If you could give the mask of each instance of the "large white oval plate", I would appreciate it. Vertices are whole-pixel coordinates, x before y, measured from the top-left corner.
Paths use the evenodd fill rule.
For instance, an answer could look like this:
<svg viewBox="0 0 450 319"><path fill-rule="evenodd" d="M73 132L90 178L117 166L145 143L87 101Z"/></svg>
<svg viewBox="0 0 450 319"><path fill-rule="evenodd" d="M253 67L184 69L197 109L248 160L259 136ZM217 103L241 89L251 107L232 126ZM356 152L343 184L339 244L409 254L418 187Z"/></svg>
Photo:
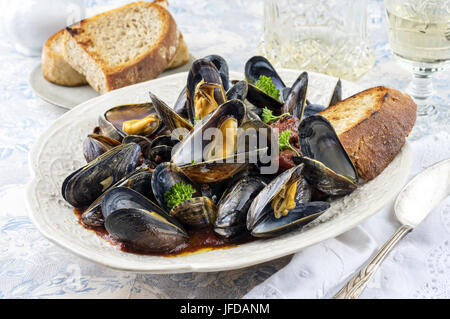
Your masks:
<svg viewBox="0 0 450 319"><path fill-rule="evenodd" d="M277 238L254 241L233 248L204 251L177 257L168 257L137 255L123 252L80 225L72 209L62 198L60 191L64 178L85 163L82 154L82 142L96 125L98 116L111 107L122 104L149 101L148 91L151 91L172 106L187 79L187 73L177 74L117 90L81 104L59 118L38 140L30 153L29 162L33 177L27 189L27 204L32 221L45 237L78 255L100 264L120 270L137 272L160 273L201 272L229 270L254 265L294 253L308 246L338 235L354 227L388 203L400 190L406 181L412 162L411 150L407 144L389 166L374 180L360 187L351 194L333 202L331 208L318 219L301 231L293 232ZM326 104L337 79L332 77L310 72L308 99L314 103ZM280 74L287 84L291 84L301 72L292 70L280 70ZM344 98L360 91L359 87L349 82L343 81ZM243 79L241 74L231 72L231 79Z"/></svg>

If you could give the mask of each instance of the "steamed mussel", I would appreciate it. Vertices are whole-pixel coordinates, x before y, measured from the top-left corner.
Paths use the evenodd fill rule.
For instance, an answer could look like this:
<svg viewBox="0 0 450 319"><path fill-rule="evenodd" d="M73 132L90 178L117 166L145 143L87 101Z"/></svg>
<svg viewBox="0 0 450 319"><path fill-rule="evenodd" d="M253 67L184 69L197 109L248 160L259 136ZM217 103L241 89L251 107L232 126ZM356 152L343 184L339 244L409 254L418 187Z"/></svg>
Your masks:
<svg viewBox="0 0 450 319"><path fill-rule="evenodd" d="M64 199L74 207L79 207L88 206L112 185L133 171L139 165L141 158L141 150L140 146L134 143L120 145L103 154L83 167L75 171L64 180L62 187L62 194Z"/></svg>
<svg viewBox="0 0 450 319"><path fill-rule="evenodd" d="M204 227L213 223L216 216L216 206L209 197L202 196L201 188L187 177L177 166L169 163L161 163L155 170L152 179L152 189L157 201L163 209L183 224L187 226L198 228Z"/></svg>
<svg viewBox="0 0 450 319"><path fill-rule="evenodd" d="M194 61L188 73L186 84L178 94L175 104L170 106L153 93L149 93L151 102L116 106L109 109L99 117L98 127L84 140L83 149L87 164L64 179L61 191L64 199L74 207L82 210L81 221L84 226L105 229L111 237L141 252L172 253L190 245L192 238L200 234L209 234L205 242L213 240L234 244L248 239L279 236L302 228L328 210L333 197L349 194L358 186L358 175L329 121L316 114L326 107L307 101L309 74L301 72L292 85L288 87L268 60L259 56L250 58L245 65L245 78L240 80L231 79L226 60L219 55L211 55ZM327 108L342 100L342 84L339 79L332 93ZM263 174L263 168L276 163L276 170ZM269 162L262 162L261 153L270 157Z"/></svg>
<svg viewBox="0 0 450 319"><path fill-rule="evenodd" d="M357 188L358 176L355 168L344 148L340 142L331 124L322 116L315 115L307 118L300 124L299 131L299 136L301 148L303 156L298 158L294 158L294 162L305 164L304 174L306 179L318 189L323 192L330 195L345 195L350 193Z"/></svg>
<svg viewBox="0 0 450 319"><path fill-rule="evenodd" d="M105 218L105 229L115 238L126 243L139 250L154 252L168 251L172 250L181 244L187 242L188 238L187 232L184 229L178 222L166 214L163 210L139 193L128 188L120 187L116 187L106 194L102 202L102 211Z"/></svg>
<svg viewBox="0 0 450 319"><path fill-rule="evenodd" d="M255 237L273 237L301 227L319 216L330 207L330 203L317 201L311 202L312 194L312 188L304 178L302 174L304 166L301 164L293 168L284 172L276 178L256 196L249 209L247 216L247 227Z"/></svg>

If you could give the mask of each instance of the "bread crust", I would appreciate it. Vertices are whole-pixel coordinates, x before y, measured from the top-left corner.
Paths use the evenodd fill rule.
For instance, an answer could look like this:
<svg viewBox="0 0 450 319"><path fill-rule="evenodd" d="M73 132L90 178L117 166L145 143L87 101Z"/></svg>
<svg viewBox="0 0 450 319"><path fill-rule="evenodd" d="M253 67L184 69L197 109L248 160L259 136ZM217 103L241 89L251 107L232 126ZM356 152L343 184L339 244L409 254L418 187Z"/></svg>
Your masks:
<svg viewBox="0 0 450 319"><path fill-rule="evenodd" d="M66 86L81 86L87 84L86 78L81 74L72 68L65 60L63 54L53 49L56 41L61 41L62 46L63 36L64 29L49 37L44 46L42 53L42 73L45 79L55 84Z"/></svg>
<svg viewBox="0 0 450 319"><path fill-rule="evenodd" d="M360 177L367 181L371 180L380 174L399 152L404 144L416 121L416 117L417 105L410 96L397 90L379 86L361 92L325 110L318 114L327 118L332 123L338 121L333 115L353 100L361 98L364 94L376 94L376 102L369 110L365 118L349 127L344 131L339 133L338 137L356 168Z"/></svg>
<svg viewBox="0 0 450 319"><path fill-rule="evenodd" d="M122 7L112 10L84 20L66 29L70 37L77 42L78 46L89 56L101 70L104 75L105 83L99 88L90 83L92 87L102 93L155 78L165 70L175 55L178 45L178 39L179 35L175 21L168 11L161 6L156 4L143 2L138 2L138 5L152 7L158 11L162 21L163 29L160 37L154 46L144 54L132 61L113 66L108 66L106 62L98 55L87 50L89 46L89 41L82 40L83 27L92 20L100 18L101 16L111 14L111 12L121 10L128 6L133 6L137 3L131 3ZM70 55L66 53L66 57L69 63L71 63ZM65 50L70 50L66 43L71 40L66 39ZM77 65L71 65L76 69ZM89 83L89 77L87 79Z"/></svg>

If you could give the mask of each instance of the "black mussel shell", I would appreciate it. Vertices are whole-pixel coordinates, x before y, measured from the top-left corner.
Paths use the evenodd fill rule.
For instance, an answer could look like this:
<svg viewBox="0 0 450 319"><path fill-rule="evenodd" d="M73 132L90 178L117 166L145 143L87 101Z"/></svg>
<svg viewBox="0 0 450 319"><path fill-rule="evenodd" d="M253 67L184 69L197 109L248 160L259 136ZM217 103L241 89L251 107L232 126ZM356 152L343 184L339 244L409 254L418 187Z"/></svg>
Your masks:
<svg viewBox="0 0 450 319"><path fill-rule="evenodd" d="M307 202L309 203L298 204L294 209L290 210L288 214L277 219L273 213L264 214L265 217L251 230L251 236L264 238L269 237L273 237L281 235L291 231L301 229L302 227L315 219L325 212L331 205L327 202ZM270 203L267 207L267 209L271 210Z"/></svg>
<svg viewBox="0 0 450 319"><path fill-rule="evenodd" d="M214 225L214 230L219 236L230 239L236 237L246 230L246 220L248 209L254 198L266 185L261 178L248 176L243 178L236 183L226 192L224 197L218 202L217 216Z"/></svg>
<svg viewBox="0 0 450 319"><path fill-rule="evenodd" d="M136 135L128 135L123 138L122 142L123 144L134 143L138 144L141 148L141 152L142 152L144 158L149 159L150 159L149 153L151 149L151 147L152 141L148 138L144 136Z"/></svg>
<svg viewBox="0 0 450 319"><path fill-rule="evenodd" d="M150 92L149 93L150 97L153 103L154 107L160 118L164 123L169 130L172 131L178 128L185 128L188 132L193 129L193 125L174 111L175 110L169 107L169 106L156 96Z"/></svg>
<svg viewBox="0 0 450 319"><path fill-rule="evenodd" d="M299 127L299 139L302 153L305 157L300 159L295 159L295 163L305 163L305 168L304 175L312 185L328 195L344 195L350 193L355 189L358 182L358 176L355 168L346 151L340 142L334 129L328 120L321 116L313 115L303 120Z"/></svg>
<svg viewBox="0 0 450 319"><path fill-rule="evenodd" d="M334 129L328 120L321 116L315 115L303 120L299 126L298 133L301 150L303 155L320 162L338 174L346 177L356 184L358 180L357 172L346 151L342 145Z"/></svg>
<svg viewBox="0 0 450 319"><path fill-rule="evenodd" d="M202 194L200 186L191 181L178 167L170 163L162 163L155 169L152 180L152 186L153 192L160 206L168 212L171 216L175 218L183 224L191 227L200 228L212 224L215 219L217 209L215 205L209 198L202 196ZM185 184L190 185L196 190L191 199L185 201L171 208L168 206L164 196L177 182L182 182Z"/></svg>
<svg viewBox="0 0 450 319"><path fill-rule="evenodd" d="M245 77L248 83L248 89L247 98L250 103L260 108L268 107L270 109L277 115L281 114L283 103L282 104L283 94L283 90L285 90L286 86L278 74L275 69L267 59L261 56L254 56L247 61L245 67ZM255 86L261 75L271 78L272 82L279 91L280 95L278 99L270 96Z"/></svg>
<svg viewBox="0 0 450 319"><path fill-rule="evenodd" d="M63 183L62 188L62 195L64 199L74 207L84 207L88 206L112 185L128 174L135 170L141 159L141 147L133 142L128 144L122 144L105 153L93 161L68 176Z"/></svg>
<svg viewBox="0 0 450 319"><path fill-rule="evenodd" d="M357 185L349 179L343 176L338 174L326 166L322 163L316 160L304 156L302 157L294 157L292 158L295 164L303 163L305 166L303 174L308 181L316 188L320 191L328 195L337 196L342 196L350 193L356 189Z"/></svg>
<svg viewBox="0 0 450 319"><path fill-rule="evenodd" d="M203 58L213 63L216 67L221 77L224 90L227 91L230 89L229 68L227 63L225 59L222 57L218 55L209 55Z"/></svg>
<svg viewBox="0 0 450 319"><path fill-rule="evenodd" d="M88 163L92 161L104 153L113 148L121 144L120 142L116 140L106 136L95 134L91 134L83 141L83 154L85 158Z"/></svg>
<svg viewBox="0 0 450 319"><path fill-rule="evenodd" d="M188 106L187 109L188 113L188 117L192 124L196 122L194 101L197 85L203 81L206 85L213 85L218 87L214 89L213 97L216 102L219 106L225 102L225 91L223 87L222 80L218 70L212 62L208 60L204 59L199 59L194 61L188 74L187 83L187 88L186 93Z"/></svg>
<svg viewBox="0 0 450 319"><path fill-rule="evenodd" d="M156 205L138 193L128 188L119 187L112 190L106 194L103 200L102 209L105 215L105 228L113 237L130 245L134 248L145 251L154 252L169 252L181 244L186 243L188 239L187 233L178 222L168 215Z"/></svg>
<svg viewBox="0 0 450 319"><path fill-rule="evenodd" d="M335 87L332 93L328 106L332 106L341 101L342 99L342 84L340 78L337 82Z"/></svg>
<svg viewBox="0 0 450 319"><path fill-rule="evenodd" d="M305 108L303 115L303 119L304 119L311 116L316 115L326 109L326 106L325 106L318 104L308 104Z"/></svg>
<svg viewBox="0 0 450 319"><path fill-rule="evenodd" d="M123 123L130 120L137 120L142 119L152 114L157 114L152 103L141 103L139 104L134 104L122 105L114 107L105 112L103 117L107 123L110 123L121 137L124 137L130 135L123 131ZM161 120L159 124L155 129L149 136L156 134L163 129L163 124Z"/></svg>
<svg viewBox="0 0 450 319"><path fill-rule="evenodd" d="M301 120L302 120L303 114L306 104L306 100L308 84L308 73L303 71L296 80L293 85L284 103L282 113L289 113L294 116Z"/></svg>
<svg viewBox="0 0 450 319"><path fill-rule="evenodd" d="M169 214L176 219L181 223L186 226L190 228L201 228L205 227L214 223L216 216L217 208L210 198L206 197L195 197L191 199L183 202L172 208Z"/></svg>
<svg viewBox="0 0 450 319"><path fill-rule="evenodd" d="M220 106L203 121L195 127L191 133L183 139L182 143L177 145L172 158L172 162L179 166L190 165L194 162L197 163L201 163L204 161L203 156L203 151L207 145L211 142L205 138L204 133L207 129L218 128L224 119L231 117L235 118L238 122L238 127L240 126L245 116L245 107L242 101L238 100L232 100L226 102Z"/></svg>
<svg viewBox="0 0 450 319"><path fill-rule="evenodd" d="M231 100L236 99L243 101L246 99L248 91L248 85L247 81L243 80L238 82L231 87L226 93L226 97L227 101Z"/></svg>
<svg viewBox="0 0 450 319"><path fill-rule="evenodd" d="M175 165L171 163L163 163L158 165L153 173L152 182L152 189L156 199L160 206L161 207L168 212L172 209L167 206L167 204L164 195L171 187L177 183L182 182L191 185L196 191L193 197L201 197L201 188L191 180Z"/></svg>
<svg viewBox="0 0 450 319"><path fill-rule="evenodd" d="M270 201L278 194L281 188L292 180L300 181L298 182L295 199L297 204L301 204L307 202L311 199L311 192L303 188L310 186L303 183L304 179L302 177L303 165L301 164L283 172L270 182L254 199L248 211L246 225L247 223L247 229L252 230L269 212L266 208L267 206L271 207Z"/></svg>
<svg viewBox="0 0 450 319"><path fill-rule="evenodd" d="M186 86L185 86L180 93L174 105L173 110L180 116L185 119L188 119L189 117L187 109L187 103Z"/></svg>

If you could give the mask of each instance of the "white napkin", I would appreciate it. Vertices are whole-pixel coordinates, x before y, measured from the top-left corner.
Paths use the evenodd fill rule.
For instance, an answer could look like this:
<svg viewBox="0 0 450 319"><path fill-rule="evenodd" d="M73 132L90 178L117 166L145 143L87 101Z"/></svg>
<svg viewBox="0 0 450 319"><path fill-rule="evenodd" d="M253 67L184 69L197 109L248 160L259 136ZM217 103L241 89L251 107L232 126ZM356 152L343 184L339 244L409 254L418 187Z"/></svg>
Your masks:
<svg viewBox="0 0 450 319"><path fill-rule="evenodd" d="M393 200L389 205L357 227L337 237L307 248L294 255L289 264L249 292L244 298L331 298L356 273L396 230L400 225L393 216ZM426 297L449 298L450 292L450 196L434 210L421 225L400 242L379 269L361 297L366 298L417 298ZM435 136L428 136L412 143L414 158L410 179L425 168L439 161L450 158L450 132L442 132Z"/></svg>

